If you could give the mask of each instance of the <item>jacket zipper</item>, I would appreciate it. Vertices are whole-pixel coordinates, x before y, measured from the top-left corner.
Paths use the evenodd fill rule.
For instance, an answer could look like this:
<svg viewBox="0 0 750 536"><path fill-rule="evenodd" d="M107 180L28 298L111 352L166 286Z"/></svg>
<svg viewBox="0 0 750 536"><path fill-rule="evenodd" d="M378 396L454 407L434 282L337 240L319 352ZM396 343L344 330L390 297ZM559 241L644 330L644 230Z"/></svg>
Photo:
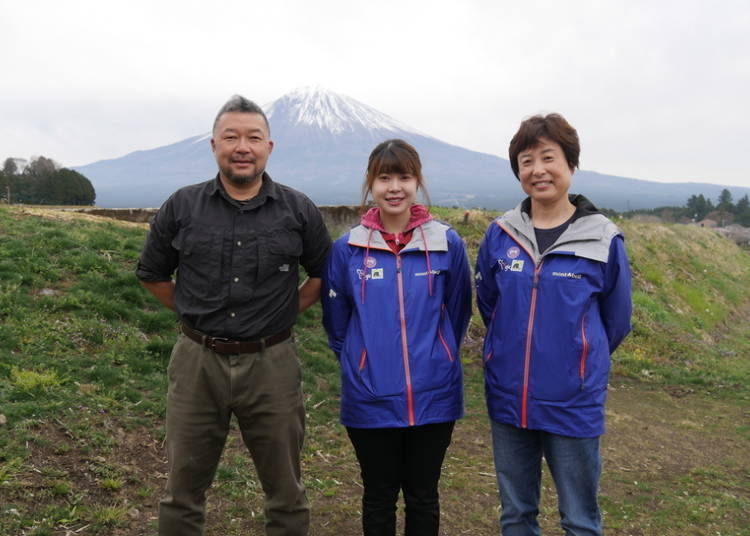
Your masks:
<svg viewBox="0 0 750 536"><path fill-rule="evenodd" d="M402 350L407 394L408 421L410 426L414 426L415 424L413 397L410 373L409 358L407 339L404 300L403 279L400 254L396 254L396 267L398 288L399 306L401 329Z"/></svg>
<svg viewBox="0 0 750 536"><path fill-rule="evenodd" d="M364 348L361 353L361 355L359 363L359 371L361 372L363 369L365 365L366 361L366 356L367 352Z"/></svg>
<svg viewBox="0 0 750 536"><path fill-rule="evenodd" d="M524 363L523 389L522 396L521 419L521 428L527 428L528 392L528 387L530 371L531 349L532 337L534 322L536 304L538 292L539 274L543 261L535 266L528 323L527 328L527 334L525 350Z"/></svg>
<svg viewBox="0 0 750 536"><path fill-rule="evenodd" d="M586 335L585 326L585 315L584 315L581 322L581 328L582 344L583 346L580 361L580 387L582 391L584 388L586 365L586 362L588 350L588 340Z"/></svg>
<svg viewBox="0 0 750 536"><path fill-rule="evenodd" d="M442 321L444 313L445 308L445 304L441 304L441 311L440 322L438 328L438 334L439 338L445 349L448 355L449 361L454 362L454 357L443 335L442 330Z"/></svg>
<svg viewBox="0 0 750 536"><path fill-rule="evenodd" d="M535 263L529 315L527 327L527 335L524 356L524 365L523 382L521 406L521 428L528 428L527 418L528 402L528 388L530 372L531 348L532 337L539 280L539 275L543 262L543 257L538 264ZM510 231L498 221L498 226L515 242L526 251L530 259L534 262L535 256L525 245L515 238L514 234Z"/></svg>

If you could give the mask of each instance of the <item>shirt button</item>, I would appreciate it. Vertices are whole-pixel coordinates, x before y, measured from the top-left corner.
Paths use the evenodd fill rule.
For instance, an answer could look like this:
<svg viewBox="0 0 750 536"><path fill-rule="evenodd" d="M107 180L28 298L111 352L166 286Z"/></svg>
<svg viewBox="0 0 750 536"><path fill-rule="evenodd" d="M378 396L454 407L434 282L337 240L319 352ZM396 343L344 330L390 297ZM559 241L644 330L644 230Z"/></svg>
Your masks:
<svg viewBox="0 0 750 536"><path fill-rule="evenodd" d="M233 281L236 282L240 281L239 280L239 279L238 277L234 277Z"/></svg>
<svg viewBox="0 0 750 536"><path fill-rule="evenodd" d="M229 316L232 318L233 318L237 315L233 312L230 312Z"/></svg>
<svg viewBox="0 0 750 536"><path fill-rule="evenodd" d="M242 242L241 241L237 241L237 246L241 246L242 244Z"/></svg>

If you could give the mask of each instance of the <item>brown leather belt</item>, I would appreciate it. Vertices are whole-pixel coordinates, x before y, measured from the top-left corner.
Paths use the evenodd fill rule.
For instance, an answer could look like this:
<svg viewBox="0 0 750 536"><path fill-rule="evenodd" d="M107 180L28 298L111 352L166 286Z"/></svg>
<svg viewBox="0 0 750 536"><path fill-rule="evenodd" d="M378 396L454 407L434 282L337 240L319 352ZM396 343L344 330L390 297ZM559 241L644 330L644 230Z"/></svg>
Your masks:
<svg viewBox="0 0 750 536"><path fill-rule="evenodd" d="M189 338L198 343L218 353L223 354L255 353L260 352L264 349L285 341L291 336L291 328L281 332L258 340L248 341L240 341L219 337L213 337L193 329L183 323L182 322L181 327L182 332Z"/></svg>

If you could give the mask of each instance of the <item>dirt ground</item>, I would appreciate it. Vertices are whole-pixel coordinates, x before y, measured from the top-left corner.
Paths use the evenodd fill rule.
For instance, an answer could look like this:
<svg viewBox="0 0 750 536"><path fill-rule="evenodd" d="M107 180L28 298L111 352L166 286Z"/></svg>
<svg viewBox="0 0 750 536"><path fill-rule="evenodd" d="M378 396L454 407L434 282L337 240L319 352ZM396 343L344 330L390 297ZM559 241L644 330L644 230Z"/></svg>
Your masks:
<svg viewBox="0 0 750 536"><path fill-rule="evenodd" d="M616 378L611 384L608 408L608 430L602 442L604 469L601 492L608 536L675 534L742 534L737 518L721 519L721 511L688 530L664 529L670 515L681 515L674 506L688 491L697 474L717 474L722 481L722 471L739 476L739 486L727 480L719 484L724 494L733 494L746 505L750 499L750 467L749 440L750 406L742 401L695 393L686 388L655 387ZM80 446L60 448L72 441L62 423L51 423L42 430L46 440L32 448L32 470L26 472L19 483L30 503L43 497L51 476L59 475L90 505L117 505L126 510L120 521L102 530L74 523L53 532L62 535L86 534L137 535L155 534L157 503L166 478L166 461L162 443L147 429L126 431L102 417L96 426L117 438L116 446L106 459ZM475 400L465 419L458 422L445 464L441 483L442 535L497 535L498 500L492 464L488 423L481 404ZM309 428L304 467L312 509L311 536L340 536L360 534L358 468L342 429L336 425ZM245 466L238 473L219 474L208 498L207 536L262 535L262 494L253 480L253 470L237 434L233 433L223 458ZM540 520L546 534L560 534L553 486L545 474ZM115 492L101 488L105 468L116 468L125 485ZM734 532L721 532L722 526L733 527Z"/></svg>

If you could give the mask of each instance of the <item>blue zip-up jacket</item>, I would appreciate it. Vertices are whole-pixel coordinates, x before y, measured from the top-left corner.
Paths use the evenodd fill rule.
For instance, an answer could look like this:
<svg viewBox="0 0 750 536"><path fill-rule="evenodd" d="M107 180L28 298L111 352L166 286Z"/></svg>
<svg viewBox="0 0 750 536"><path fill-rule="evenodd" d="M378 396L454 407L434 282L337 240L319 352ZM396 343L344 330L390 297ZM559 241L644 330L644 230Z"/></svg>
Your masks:
<svg viewBox="0 0 750 536"><path fill-rule="evenodd" d="M478 306L487 330L484 346L485 390L489 415L493 420L523 428L534 429L572 437L595 437L604 433L604 411L611 354L630 330L631 304L631 276L621 231L581 195L570 198L583 214L573 221L552 246L543 254L538 251L532 222L528 212L528 200L490 224L479 250L475 275Z"/></svg>
<svg viewBox="0 0 750 536"><path fill-rule="evenodd" d="M339 359L341 370L341 424L359 428L403 427L450 421L463 417L463 399L462 370L458 350L471 315L471 278L464 242L452 228L435 220L430 220L414 229L411 240L396 256L378 230L359 225L334 243L324 274L321 295L324 323L331 348Z"/></svg>

